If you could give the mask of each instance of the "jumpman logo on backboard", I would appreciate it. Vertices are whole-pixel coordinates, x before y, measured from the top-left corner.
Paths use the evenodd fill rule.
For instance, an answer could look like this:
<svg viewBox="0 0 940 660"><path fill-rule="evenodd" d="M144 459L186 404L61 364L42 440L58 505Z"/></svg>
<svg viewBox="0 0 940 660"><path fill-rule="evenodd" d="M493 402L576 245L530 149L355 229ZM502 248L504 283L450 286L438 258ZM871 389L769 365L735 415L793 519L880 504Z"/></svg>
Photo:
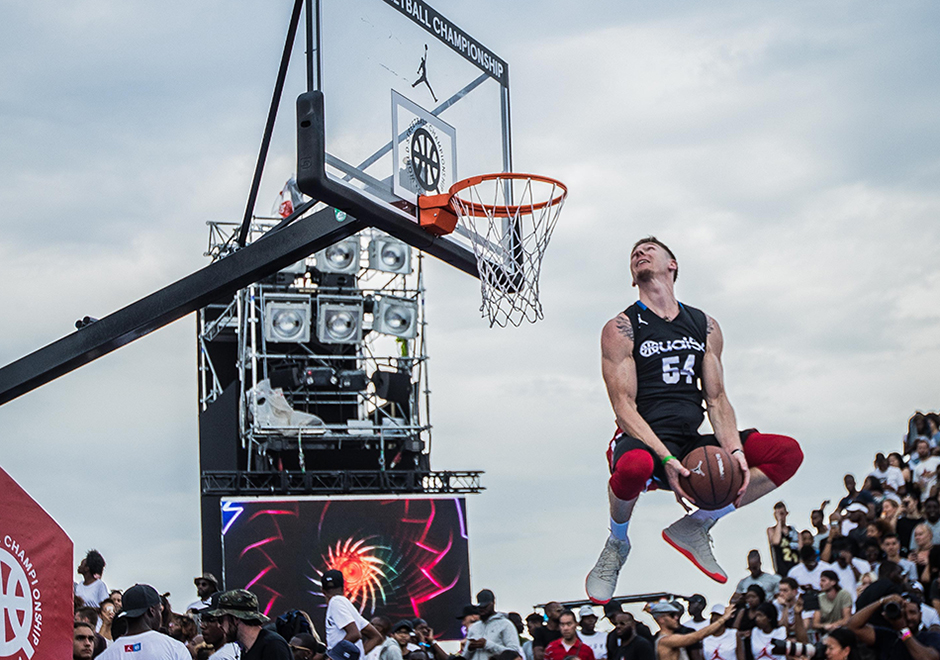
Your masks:
<svg viewBox="0 0 940 660"><path fill-rule="evenodd" d="M431 87L427 77L427 63L428 47L426 43L424 49L424 54L421 59L417 72L420 76L412 85L413 88L422 83L426 85L431 94L435 104L438 100L432 88Z"/></svg>

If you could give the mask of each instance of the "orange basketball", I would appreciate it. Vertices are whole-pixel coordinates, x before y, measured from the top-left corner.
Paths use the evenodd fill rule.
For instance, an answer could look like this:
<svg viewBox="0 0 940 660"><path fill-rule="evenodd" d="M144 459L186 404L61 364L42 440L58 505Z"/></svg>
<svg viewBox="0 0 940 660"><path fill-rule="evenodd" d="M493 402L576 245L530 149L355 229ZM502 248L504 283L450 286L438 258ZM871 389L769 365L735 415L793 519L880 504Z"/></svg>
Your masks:
<svg viewBox="0 0 940 660"><path fill-rule="evenodd" d="M698 508L706 510L716 510L733 503L743 483L743 475L730 454L720 447L708 446L693 449L681 462L692 473L687 477L680 477L680 485Z"/></svg>

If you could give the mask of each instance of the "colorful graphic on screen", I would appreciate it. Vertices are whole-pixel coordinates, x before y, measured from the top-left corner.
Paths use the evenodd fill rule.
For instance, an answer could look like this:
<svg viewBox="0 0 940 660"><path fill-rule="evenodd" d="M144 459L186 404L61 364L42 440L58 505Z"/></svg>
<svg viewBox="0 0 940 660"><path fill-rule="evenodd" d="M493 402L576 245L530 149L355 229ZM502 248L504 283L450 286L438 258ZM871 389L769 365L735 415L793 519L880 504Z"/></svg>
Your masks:
<svg viewBox="0 0 940 660"><path fill-rule="evenodd" d="M257 500L227 499L222 502L224 568L226 588L247 588L258 596L262 612L275 617L290 609L301 609L310 614L322 634L326 603L320 587L320 577L325 570L338 569L344 574L346 595L367 619L380 613L392 620L420 617L428 621L438 639L460 639L460 623L455 617L470 600L469 559L464 498L409 498L373 500L332 498L326 499Z"/></svg>

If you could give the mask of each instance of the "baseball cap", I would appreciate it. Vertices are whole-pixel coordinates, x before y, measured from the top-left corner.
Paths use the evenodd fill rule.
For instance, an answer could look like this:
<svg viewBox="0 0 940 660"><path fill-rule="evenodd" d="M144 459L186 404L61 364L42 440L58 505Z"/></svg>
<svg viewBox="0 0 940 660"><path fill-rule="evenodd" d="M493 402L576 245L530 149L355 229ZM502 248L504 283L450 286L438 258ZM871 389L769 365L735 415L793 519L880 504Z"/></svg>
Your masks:
<svg viewBox="0 0 940 660"><path fill-rule="evenodd" d="M654 616L666 614L679 614L679 608L671 602L665 601L660 601L651 605L649 610L650 614Z"/></svg>
<svg viewBox="0 0 940 660"><path fill-rule="evenodd" d="M413 632L414 628L412 622L407 619L402 619L395 624L392 629L393 633L404 629L409 632Z"/></svg>
<svg viewBox="0 0 940 660"><path fill-rule="evenodd" d="M483 589L478 593L476 598L478 606L481 606L493 603L495 602L495 596L491 590L487 589Z"/></svg>
<svg viewBox="0 0 940 660"><path fill-rule="evenodd" d="M344 584L344 580L342 572L333 568L323 573L321 580L322 589L329 589L342 588Z"/></svg>
<svg viewBox="0 0 940 660"><path fill-rule="evenodd" d="M710 610L710 614L715 615L715 614L719 615L723 615L725 610L725 606L721 604L714 604Z"/></svg>
<svg viewBox="0 0 940 660"><path fill-rule="evenodd" d="M122 598L123 616L127 618L136 618L143 615L150 608L159 605L161 601L158 593L152 586L144 584L136 584L125 591Z"/></svg>
<svg viewBox="0 0 940 660"><path fill-rule="evenodd" d="M360 656L360 651L355 645L347 640L342 640L326 652L327 656L332 660L358 660Z"/></svg>
<svg viewBox="0 0 940 660"><path fill-rule="evenodd" d="M687 599L690 604L694 602L698 602L705 603L706 599L703 595L699 594L694 594Z"/></svg>
<svg viewBox="0 0 940 660"><path fill-rule="evenodd" d="M861 503L855 502L846 507L846 511L856 511L866 513L868 512L868 507Z"/></svg>
<svg viewBox="0 0 940 660"><path fill-rule="evenodd" d="M579 619L583 618L587 616L596 616L593 609L590 605L585 605L580 608L578 616L579 616Z"/></svg>
<svg viewBox="0 0 940 660"><path fill-rule="evenodd" d="M479 615L479 610L477 606L472 604L466 604L463 608L461 612L455 619L461 620L468 616L475 615Z"/></svg>

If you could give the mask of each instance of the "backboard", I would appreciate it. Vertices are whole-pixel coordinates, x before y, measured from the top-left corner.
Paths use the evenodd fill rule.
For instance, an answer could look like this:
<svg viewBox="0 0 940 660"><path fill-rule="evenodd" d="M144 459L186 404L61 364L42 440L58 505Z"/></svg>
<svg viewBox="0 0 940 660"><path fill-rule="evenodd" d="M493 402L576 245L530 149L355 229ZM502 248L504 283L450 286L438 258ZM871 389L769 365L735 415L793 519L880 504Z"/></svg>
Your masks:
<svg viewBox="0 0 940 660"><path fill-rule="evenodd" d="M508 64L425 2L414 0L317 0L316 27L318 86L324 97L326 177L356 187L383 202L412 213L418 195L444 194L455 181L477 174L512 170ZM448 240L467 241L456 232Z"/></svg>

